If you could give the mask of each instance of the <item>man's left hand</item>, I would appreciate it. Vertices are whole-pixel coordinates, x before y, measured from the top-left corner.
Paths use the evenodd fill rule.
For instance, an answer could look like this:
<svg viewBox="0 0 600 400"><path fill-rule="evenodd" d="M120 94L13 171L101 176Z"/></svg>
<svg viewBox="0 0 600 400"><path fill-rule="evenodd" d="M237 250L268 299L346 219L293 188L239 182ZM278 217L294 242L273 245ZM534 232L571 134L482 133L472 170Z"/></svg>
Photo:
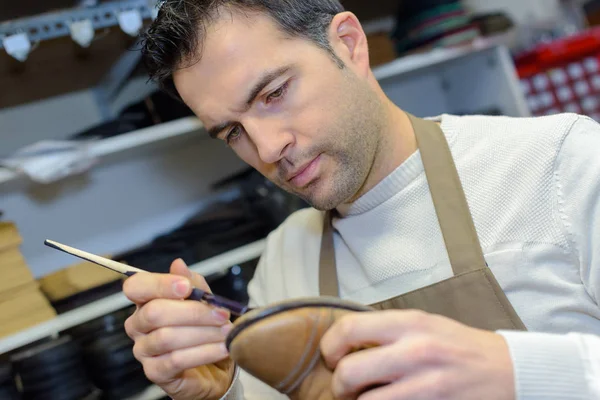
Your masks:
<svg viewBox="0 0 600 400"><path fill-rule="evenodd" d="M377 400L400 399L420 400L447 399L468 400L472 399L515 400L515 387L512 363L507 345L502 336L495 333L469 327L442 316L411 310L387 310L381 311L353 313L340 319L326 332L321 342L321 351L328 366L334 370L332 385L334 395L339 399Z"/></svg>

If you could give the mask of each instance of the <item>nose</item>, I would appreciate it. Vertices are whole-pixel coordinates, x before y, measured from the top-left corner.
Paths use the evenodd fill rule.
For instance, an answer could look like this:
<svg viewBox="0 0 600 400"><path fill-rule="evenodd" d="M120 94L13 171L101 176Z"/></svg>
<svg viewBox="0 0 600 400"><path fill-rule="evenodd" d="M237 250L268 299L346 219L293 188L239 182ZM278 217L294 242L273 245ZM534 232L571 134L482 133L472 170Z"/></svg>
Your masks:
<svg viewBox="0 0 600 400"><path fill-rule="evenodd" d="M251 120L244 123L246 131L255 145L259 156L262 162L270 164L280 161L285 156L286 150L294 143L294 136L289 129L285 129L278 121L262 119L260 120Z"/></svg>

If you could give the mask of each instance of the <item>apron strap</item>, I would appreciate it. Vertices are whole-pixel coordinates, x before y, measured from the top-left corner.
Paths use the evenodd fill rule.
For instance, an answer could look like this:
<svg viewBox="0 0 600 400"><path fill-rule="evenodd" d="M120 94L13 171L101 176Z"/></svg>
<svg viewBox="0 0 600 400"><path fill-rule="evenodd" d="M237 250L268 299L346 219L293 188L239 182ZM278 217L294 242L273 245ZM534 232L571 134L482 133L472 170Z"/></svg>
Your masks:
<svg viewBox="0 0 600 400"><path fill-rule="evenodd" d="M332 211L326 211L323 221L323 229L321 243L319 273L319 278L320 294L326 296L339 297L338 281L336 263L335 259L334 240L332 220L333 216Z"/></svg>
<svg viewBox="0 0 600 400"><path fill-rule="evenodd" d="M443 132L436 122L418 118L406 112L410 120L414 130L439 224L444 240L454 275L460 275L487 266L452 155ZM320 252L319 279L320 294L324 296L332 296L339 297L339 292L333 239L332 212L327 210L324 218Z"/></svg>
<svg viewBox="0 0 600 400"><path fill-rule="evenodd" d="M432 121L418 118L408 114L413 126L424 166L428 183L438 219L452 268L455 276L479 269L486 266L484 256L454 161L445 136L438 124Z"/></svg>

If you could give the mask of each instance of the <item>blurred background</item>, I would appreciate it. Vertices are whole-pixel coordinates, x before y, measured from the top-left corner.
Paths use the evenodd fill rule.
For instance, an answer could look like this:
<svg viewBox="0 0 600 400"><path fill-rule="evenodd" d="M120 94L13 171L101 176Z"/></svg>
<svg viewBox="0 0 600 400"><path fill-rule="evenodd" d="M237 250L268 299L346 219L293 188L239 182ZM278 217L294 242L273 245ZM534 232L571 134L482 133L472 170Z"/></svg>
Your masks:
<svg viewBox="0 0 600 400"><path fill-rule="evenodd" d="M132 341L124 334L123 323L134 309L121 292L122 278L114 273L45 247L43 241L50 239L154 272L167 272L171 261L180 257L207 278L214 292L247 303L246 285L252 277L267 235L293 212L307 205L283 192L242 163L223 144L208 139L201 124L186 107L163 94L148 81L139 55L139 36L157 14L155 0L2 0L0 8L0 399L162 399L165 394L145 380L141 366L132 356ZM342 3L359 17L368 35L371 61L376 76L388 96L405 110L422 117L444 113L531 116L570 112L588 115L600 122L600 0L380 0L373 2L347 0Z"/></svg>

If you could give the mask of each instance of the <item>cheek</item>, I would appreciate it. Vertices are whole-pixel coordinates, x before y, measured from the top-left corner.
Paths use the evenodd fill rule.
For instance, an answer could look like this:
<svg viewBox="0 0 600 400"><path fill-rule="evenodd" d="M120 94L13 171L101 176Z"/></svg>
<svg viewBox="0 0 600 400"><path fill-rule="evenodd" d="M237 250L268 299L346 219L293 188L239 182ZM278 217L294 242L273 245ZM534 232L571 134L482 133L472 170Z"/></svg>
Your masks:
<svg viewBox="0 0 600 400"><path fill-rule="evenodd" d="M234 144L232 148L238 157L251 166L255 168L260 161L260 157L256 148L249 138L245 137L238 141L238 143Z"/></svg>
<svg viewBox="0 0 600 400"><path fill-rule="evenodd" d="M336 97L339 90L335 85L328 84L319 80L319 84L310 85L300 98L293 116L295 123L295 127L299 129L302 134L312 138L318 138L319 141L328 141L331 133L335 130L335 126L341 122L339 119L343 117L340 111L341 103Z"/></svg>
<svg viewBox="0 0 600 400"><path fill-rule="evenodd" d="M337 127L339 124L339 118L331 108L321 107L314 105L304 110L295 121L294 126L297 144L301 151L320 150L325 150L337 141Z"/></svg>
<svg viewBox="0 0 600 400"><path fill-rule="evenodd" d="M326 103L323 98L314 99L310 98L306 102L303 98L290 108L290 113L286 116L288 127L295 135L296 143L299 148L304 150L319 142L327 141L328 132L331 132L331 125L336 123L336 119L332 110Z"/></svg>

